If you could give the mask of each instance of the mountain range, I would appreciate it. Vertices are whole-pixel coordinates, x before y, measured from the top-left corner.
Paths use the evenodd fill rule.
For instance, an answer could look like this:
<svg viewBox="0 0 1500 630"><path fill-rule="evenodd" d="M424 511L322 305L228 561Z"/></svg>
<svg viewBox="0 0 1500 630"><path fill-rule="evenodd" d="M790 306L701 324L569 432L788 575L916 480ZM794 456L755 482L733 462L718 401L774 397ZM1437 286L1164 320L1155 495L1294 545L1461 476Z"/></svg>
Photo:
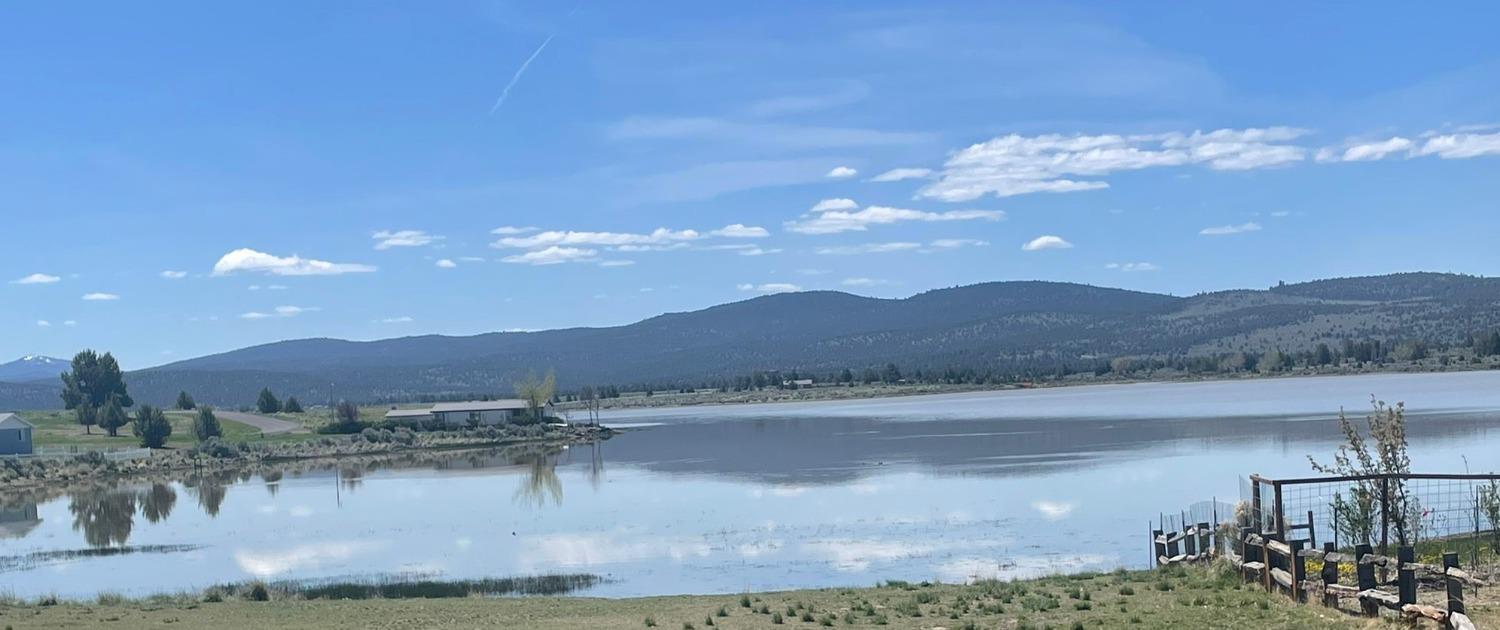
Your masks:
<svg viewBox="0 0 1500 630"><path fill-rule="evenodd" d="M996 282L934 290L899 299L880 299L829 291L773 294L690 312L665 314L623 326L453 336L429 335L360 342L325 338L280 341L131 372L126 377L135 399L166 404L184 389L200 401L235 406L251 403L262 386L315 403L335 398L376 401L505 392L527 371L555 369L562 388L589 383L656 386L694 385L765 369L824 374L895 364L904 370L962 368L1011 373L1069 368L1092 369L1117 356L1211 356L1229 352L1301 351L1346 340L1421 341L1438 344L1463 343L1470 334L1500 328L1500 279L1453 274L1405 273L1280 285L1264 290L1233 290L1182 297L1077 284L1034 281ZM10 391L0 386L0 409L35 402L36 390ZM33 382L20 387L57 387Z"/></svg>

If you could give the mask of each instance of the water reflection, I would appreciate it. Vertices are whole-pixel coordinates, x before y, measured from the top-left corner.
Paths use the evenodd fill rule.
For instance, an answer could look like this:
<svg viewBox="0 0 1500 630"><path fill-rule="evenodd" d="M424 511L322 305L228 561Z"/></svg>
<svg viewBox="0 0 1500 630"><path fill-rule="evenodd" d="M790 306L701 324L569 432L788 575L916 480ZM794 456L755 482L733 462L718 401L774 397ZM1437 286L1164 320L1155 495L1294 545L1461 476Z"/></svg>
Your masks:
<svg viewBox="0 0 1500 630"><path fill-rule="evenodd" d="M526 470L513 496L515 502L539 508L545 507L549 499L556 506L561 506L563 495L562 484L556 473L557 455L529 455L520 462Z"/></svg>
<svg viewBox="0 0 1500 630"><path fill-rule="evenodd" d="M37 504L33 501L22 501L16 503L0 506L0 538L22 538L26 536L42 522L38 512Z"/></svg>
<svg viewBox="0 0 1500 630"><path fill-rule="evenodd" d="M151 488L143 492L141 496L141 512L150 523L157 523L169 517L175 505L177 498L175 490L169 484L158 483L152 484Z"/></svg>
<svg viewBox="0 0 1500 630"><path fill-rule="evenodd" d="M198 476L183 482L189 493L195 497L197 503L204 513L211 517L217 517L226 496L226 483L232 483L235 478L231 473L222 477L211 475Z"/></svg>
<svg viewBox="0 0 1500 630"><path fill-rule="evenodd" d="M97 547L126 544L133 528L136 505L136 494L130 491L88 491L72 494L69 509L73 516L73 531L81 531L87 544Z"/></svg>

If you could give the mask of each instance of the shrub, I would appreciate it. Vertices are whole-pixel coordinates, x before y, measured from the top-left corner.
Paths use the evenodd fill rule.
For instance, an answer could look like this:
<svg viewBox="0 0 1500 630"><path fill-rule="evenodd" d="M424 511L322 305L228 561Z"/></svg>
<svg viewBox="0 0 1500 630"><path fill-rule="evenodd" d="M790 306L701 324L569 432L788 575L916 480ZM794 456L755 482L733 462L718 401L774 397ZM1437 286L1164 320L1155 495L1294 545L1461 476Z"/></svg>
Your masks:
<svg viewBox="0 0 1500 630"><path fill-rule="evenodd" d="M211 438L217 438L222 436L222 428L216 416L212 407L206 405L198 408L194 421L193 428L195 436L200 443Z"/></svg>
<svg viewBox="0 0 1500 630"><path fill-rule="evenodd" d="M258 582L251 585L247 596L250 601L263 602L269 601L270 595L268 590L265 584Z"/></svg>
<svg viewBox="0 0 1500 630"><path fill-rule="evenodd" d="M161 411L149 405L143 404L139 407L133 426L134 433L140 440L141 446L147 448L161 448L172 433L172 426Z"/></svg>

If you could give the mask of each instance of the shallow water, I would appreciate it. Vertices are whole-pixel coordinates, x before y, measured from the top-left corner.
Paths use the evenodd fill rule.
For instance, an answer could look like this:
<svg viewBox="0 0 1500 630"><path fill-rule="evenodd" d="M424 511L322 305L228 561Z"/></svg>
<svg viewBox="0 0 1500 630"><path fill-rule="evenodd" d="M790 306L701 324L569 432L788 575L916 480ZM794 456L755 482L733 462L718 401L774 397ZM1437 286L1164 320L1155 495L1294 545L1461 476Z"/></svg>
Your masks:
<svg viewBox="0 0 1500 630"><path fill-rule="evenodd" d="M1307 454L1331 455L1339 436L1334 416L1340 405L1362 415L1372 393L1408 403L1414 470L1463 473L1465 462L1474 471L1500 470L1500 372L1081 387L843 402L625 411L606 415L606 422L634 428L607 442L514 459L470 453L435 464L321 471L277 478L207 479L79 494L0 510L0 559L44 552L45 562L0 563L0 592L86 596L102 591L137 594L195 588L231 581L365 577L407 573L456 578L548 573L597 573L609 579L586 593L607 596L725 592L876 583L884 579L963 579L1146 565L1146 524L1160 514L1213 498L1232 504L1246 473L1308 476ZM142 551L109 555L61 553L122 544Z"/></svg>

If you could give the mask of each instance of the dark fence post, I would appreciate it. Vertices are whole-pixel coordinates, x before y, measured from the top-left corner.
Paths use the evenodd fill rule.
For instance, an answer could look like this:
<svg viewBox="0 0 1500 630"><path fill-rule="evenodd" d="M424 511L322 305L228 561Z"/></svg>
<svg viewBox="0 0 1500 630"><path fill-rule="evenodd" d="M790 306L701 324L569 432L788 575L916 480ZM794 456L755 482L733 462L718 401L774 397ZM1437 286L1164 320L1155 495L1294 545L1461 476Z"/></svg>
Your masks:
<svg viewBox="0 0 1500 630"><path fill-rule="evenodd" d="M1214 555L1209 552L1218 551L1213 542L1213 537L1215 530L1206 522L1198 522L1199 540L1199 554Z"/></svg>
<svg viewBox="0 0 1500 630"><path fill-rule="evenodd" d="M1179 542L1177 535L1173 534L1168 536L1166 546L1166 556L1170 559L1176 557L1179 553Z"/></svg>
<svg viewBox="0 0 1500 630"><path fill-rule="evenodd" d="M1450 613L1466 613L1464 601L1464 591L1462 582L1454 576L1446 575L1445 580L1447 595L1447 608ZM1444 569L1458 568L1458 552L1444 552L1443 557L1443 565Z"/></svg>
<svg viewBox="0 0 1500 630"><path fill-rule="evenodd" d="M1303 582L1306 576L1306 562L1301 553L1304 547L1304 541L1297 540L1289 543L1291 554L1289 561L1292 580L1291 589L1291 594L1295 601L1305 602L1307 598Z"/></svg>
<svg viewBox="0 0 1500 630"><path fill-rule="evenodd" d="M1312 510L1308 510L1307 513L1308 539L1308 548L1317 548L1317 540L1314 521L1314 514Z"/></svg>
<svg viewBox="0 0 1500 630"><path fill-rule="evenodd" d="M1375 570L1374 565L1364 561L1365 557L1373 552L1372 545L1362 543L1355 546L1356 571L1359 591L1363 591L1376 588ZM1365 615L1373 617L1378 615L1378 604L1361 598L1360 603L1361 609Z"/></svg>
<svg viewBox="0 0 1500 630"><path fill-rule="evenodd" d="M1152 539L1154 551L1153 558L1153 563L1157 566L1161 566L1160 559L1166 555L1166 545L1161 541L1164 534L1163 530L1159 529L1152 529Z"/></svg>
<svg viewBox="0 0 1500 630"><path fill-rule="evenodd" d="M1415 569L1411 565L1414 561L1414 547L1407 545L1399 545L1398 550L1398 566L1397 570L1399 603L1403 605L1416 603L1416 586Z"/></svg>
<svg viewBox="0 0 1500 630"><path fill-rule="evenodd" d="M1389 556L1388 542L1389 490L1389 479L1381 476L1380 483L1381 528L1380 547L1381 555Z"/></svg>
<svg viewBox="0 0 1500 630"><path fill-rule="evenodd" d="M1286 530L1283 502L1282 486L1280 482L1273 482L1274 510L1274 524L1276 535L1278 541L1285 542L1286 538L1285 534Z"/></svg>
<svg viewBox="0 0 1500 630"><path fill-rule="evenodd" d="M1193 556L1197 554L1197 532L1184 521L1183 528L1183 553L1189 556Z"/></svg>
<svg viewBox="0 0 1500 630"><path fill-rule="evenodd" d="M1325 606L1337 608L1339 601L1338 595L1332 592L1327 586L1337 584L1339 579L1339 571L1337 559L1335 543L1325 542L1323 548L1325 555L1323 567L1321 573L1322 580L1325 586L1323 600Z"/></svg>

